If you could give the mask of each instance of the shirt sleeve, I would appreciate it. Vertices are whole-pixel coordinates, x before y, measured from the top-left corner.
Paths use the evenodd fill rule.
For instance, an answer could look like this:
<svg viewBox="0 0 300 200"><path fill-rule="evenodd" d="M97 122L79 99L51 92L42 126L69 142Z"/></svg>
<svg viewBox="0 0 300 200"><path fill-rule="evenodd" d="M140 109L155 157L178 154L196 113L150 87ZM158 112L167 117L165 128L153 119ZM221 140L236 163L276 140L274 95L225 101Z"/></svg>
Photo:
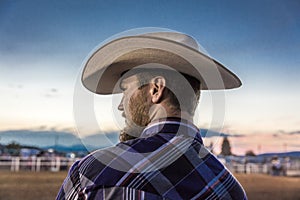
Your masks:
<svg viewBox="0 0 300 200"><path fill-rule="evenodd" d="M80 199L79 197L81 193L82 188L81 187L80 182L79 169L78 171L79 166L78 165L80 161L76 161L72 166L69 171L67 176L64 181L57 195L56 200L78 199Z"/></svg>

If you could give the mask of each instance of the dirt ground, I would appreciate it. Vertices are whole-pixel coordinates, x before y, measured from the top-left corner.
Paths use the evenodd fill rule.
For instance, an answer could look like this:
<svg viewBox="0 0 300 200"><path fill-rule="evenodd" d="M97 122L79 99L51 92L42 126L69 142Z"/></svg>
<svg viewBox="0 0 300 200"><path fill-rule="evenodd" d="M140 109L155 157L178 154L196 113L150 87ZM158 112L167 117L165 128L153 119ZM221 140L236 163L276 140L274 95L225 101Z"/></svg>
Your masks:
<svg viewBox="0 0 300 200"><path fill-rule="evenodd" d="M39 172L41 173L33 172L10 172L0 171L0 200L23 200L36 199L51 200L55 199L57 193L66 175L66 172L58 172L53 173L49 172Z"/></svg>
<svg viewBox="0 0 300 200"><path fill-rule="evenodd" d="M41 172L37 173L33 172L10 172L0 171L0 200L18 200L37 199L54 200L57 193L62 182L66 175L66 172L50 173L52 172ZM300 178L286 177L274 177L266 175L254 174L250 175L240 174L236 174L236 176L245 189L249 199L252 200L266 200L270 199L274 200L279 199L300 199Z"/></svg>
<svg viewBox="0 0 300 200"><path fill-rule="evenodd" d="M246 191L247 195L250 200L283 200L287 199L296 200L300 200L300 177L278 177L280 176L275 177L267 175L259 174L246 175L244 174L237 174L236 176Z"/></svg>

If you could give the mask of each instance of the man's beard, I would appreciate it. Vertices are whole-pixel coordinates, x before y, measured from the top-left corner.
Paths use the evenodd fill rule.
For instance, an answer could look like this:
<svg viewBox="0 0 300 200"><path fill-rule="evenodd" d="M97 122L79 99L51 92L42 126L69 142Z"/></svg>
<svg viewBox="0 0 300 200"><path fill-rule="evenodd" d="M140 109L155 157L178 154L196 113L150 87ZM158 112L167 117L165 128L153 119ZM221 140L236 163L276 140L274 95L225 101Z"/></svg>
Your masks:
<svg viewBox="0 0 300 200"><path fill-rule="evenodd" d="M136 97L134 98L130 98L129 103L128 101L129 112L131 116L126 116L127 119L125 129L121 130L119 138L121 142L122 142L140 137L141 134L145 128L150 122L149 111L151 106L149 101L147 97L148 97L147 90L147 86L143 86L145 87L140 88L138 93Z"/></svg>

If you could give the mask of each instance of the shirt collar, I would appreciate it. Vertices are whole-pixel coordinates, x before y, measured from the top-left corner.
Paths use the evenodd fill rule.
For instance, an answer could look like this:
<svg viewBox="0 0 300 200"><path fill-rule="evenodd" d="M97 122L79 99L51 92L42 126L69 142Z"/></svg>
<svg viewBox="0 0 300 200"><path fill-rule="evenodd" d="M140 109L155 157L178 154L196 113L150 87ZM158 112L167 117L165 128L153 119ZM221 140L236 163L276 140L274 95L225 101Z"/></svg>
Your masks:
<svg viewBox="0 0 300 200"><path fill-rule="evenodd" d="M144 130L141 135L141 138L145 138L153 136L159 133L169 133L179 135L183 135L196 138L197 139L203 144L201 136L200 131L194 124L184 119L173 117L169 117L167 118L162 118L154 121L149 124Z"/></svg>

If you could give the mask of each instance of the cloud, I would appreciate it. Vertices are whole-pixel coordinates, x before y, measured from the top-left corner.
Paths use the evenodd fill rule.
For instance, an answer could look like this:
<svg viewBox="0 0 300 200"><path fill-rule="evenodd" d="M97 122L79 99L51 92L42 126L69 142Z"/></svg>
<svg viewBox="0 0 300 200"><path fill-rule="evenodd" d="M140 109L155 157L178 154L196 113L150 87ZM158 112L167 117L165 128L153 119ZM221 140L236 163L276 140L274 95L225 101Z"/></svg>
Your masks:
<svg viewBox="0 0 300 200"><path fill-rule="evenodd" d="M38 127L37 130L46 130L47 128L47 126L46 125L42 125Z"/></svg>
<svg viewBox="0 0 300 200"><path fill-rule="evenodd" d="M42 96L49 98L60 96L57 94L59 93L58 90L59 89L53 88L46 90L45 94Z"/></svg>
<svg viewBox="0 0 300 200"><path fill-rule="evenodd" d="M56 88L52 88L51 87L50 92L55 93L59 92L58 91Z"/></svg>
<svg viewBox="0 0 300 200"><path fill-rule="evenodd" d="M278 136L279 134L286 135L293 135L300 134L300 130L292 131L287 132L282 130L278 130L277 133L273 134L274 137L274 135Z"/></svg>
<svg viewBox="0 0 300 200"><path fill-rule="evenodd" d="M9 89L10 88L17 89L23 89L24 85L20 84L8 84Z"/></svg>
<svg viewBox="0 0 300 200"><path fill-rule="evenodd" d="M75 133L77 131L72 127L64 127L66 128L61 128L60 131L67 132L71 132Z"/></svg>
<svg viewBox="0 0 300 200"><path fill-rule="evenodd" d="M300 148L300 144L289 144L288 147L291 147Z"/></svg>
<svg viewBox="0 0 300 200"><path fill-rule="evenodd" d="M55 132L59 131L58 130L57 127L52 127L48 130Z"/></svg>
<svg viewBox="0 0 300 200"><path fill-rule="evenodd" d="M294 131L288 133L292 135L295 134L300 134L300 130L296 131Z"/></svg>
<svg viewBox="0 0 300 200"><path fill-rule="evenodd" d="M221 133L221 136L224 137L238 137L236 138L241 137L245 137L245 135L239 134L229 134Z"/></svg>

